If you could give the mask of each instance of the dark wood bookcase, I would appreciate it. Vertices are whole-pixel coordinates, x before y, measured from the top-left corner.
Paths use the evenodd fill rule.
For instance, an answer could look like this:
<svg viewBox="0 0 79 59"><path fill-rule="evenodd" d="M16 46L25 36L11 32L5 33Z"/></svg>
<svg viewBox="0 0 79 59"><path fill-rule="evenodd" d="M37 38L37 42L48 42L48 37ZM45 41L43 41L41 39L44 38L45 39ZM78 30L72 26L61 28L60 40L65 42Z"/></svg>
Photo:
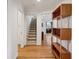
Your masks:
<svg viewBox="0 0 79 59"><path fill-rule="evenodd" d="M58 39L60 39L60 43L59 45L57 41L56 44L54 41L52 44L52 50L55 55L57 59L71 59L71 54L67 49L62 46L62 40L66 40L69 41L73 38L71 37L72 35L72 28L67 27L69 28L61 28L63 27L59 28L58 27L58 21L57 24L57 28L53 28L52 31L52 35L56 37L58 42ZM65 20L62 18L68 17L72 15L72 4L62 4L57 7L59 8L57 8L53 11L52 16L53 20L58 20L56 21L61 20ZM69 47L69 43L68 41L67 47ZM62 22L61 23L62 25ZM69 26L69 25L68 24L68 26ZM60 46L60 44L61 44L61 45Z"/></svg>
<svg viewBox="0 0 79 59"><path fill-rule="evenodd" d="M57 18L62 17L62 18L67 17L72 15L72 4L61 4L52 14L53 18Z"/></svg>
<svg viewBox="0 0 79 59"><path fill-rule="evenodd" d="M62 40L71 40L71 33L72 35L71 31L72 32L71 28L53 28L53 33L52 34L58 38Z"/></svg>
<svg viewBox="0 0 79 59"><path fill-rule="evenodd" d="M62 45L60 48L60 44L56 43L53 43L52 46L53 52L55 55L57 59L71 59L71 55L69 51L67 51Z"/></svg>

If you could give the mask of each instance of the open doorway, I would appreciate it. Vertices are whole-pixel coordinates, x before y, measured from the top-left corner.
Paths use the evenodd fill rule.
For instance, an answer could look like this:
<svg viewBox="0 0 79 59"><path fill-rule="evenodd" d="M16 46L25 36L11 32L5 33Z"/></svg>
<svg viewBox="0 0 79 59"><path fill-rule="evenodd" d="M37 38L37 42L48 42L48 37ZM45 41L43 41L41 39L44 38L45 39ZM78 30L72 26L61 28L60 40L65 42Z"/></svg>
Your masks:
<svg viewBox="0 0 79 59"><path fill-rule="evenodd" d="M44 32L41 32L41 35L42 45L44 45Z"/></svg>

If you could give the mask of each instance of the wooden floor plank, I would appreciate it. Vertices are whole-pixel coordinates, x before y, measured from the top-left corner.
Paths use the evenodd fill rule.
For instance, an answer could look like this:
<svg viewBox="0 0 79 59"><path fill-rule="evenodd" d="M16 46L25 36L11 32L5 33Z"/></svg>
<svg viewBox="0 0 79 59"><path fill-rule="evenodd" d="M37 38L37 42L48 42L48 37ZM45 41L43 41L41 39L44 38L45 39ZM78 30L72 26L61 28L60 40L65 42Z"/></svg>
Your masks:
<svg viewBox="0 0 79 59"><path fill-rule="evenodd" d="M55 59L55 57L53 53L52 55L52 50L46 46L27 46L24 48L19 48L18 53L18 59Z"/></svg>

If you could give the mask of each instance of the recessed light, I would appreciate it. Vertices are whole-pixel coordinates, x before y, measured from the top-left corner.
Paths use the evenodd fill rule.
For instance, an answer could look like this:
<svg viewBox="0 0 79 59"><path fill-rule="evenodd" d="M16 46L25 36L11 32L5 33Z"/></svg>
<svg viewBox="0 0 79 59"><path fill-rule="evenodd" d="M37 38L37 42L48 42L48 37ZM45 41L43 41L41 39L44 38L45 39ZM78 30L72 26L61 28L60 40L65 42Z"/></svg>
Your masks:
<svg viewBox="0 0 79 59"><path fill-rule="evenodd" d="M37 2L40 2L40 0L37 0Z"/></svg>

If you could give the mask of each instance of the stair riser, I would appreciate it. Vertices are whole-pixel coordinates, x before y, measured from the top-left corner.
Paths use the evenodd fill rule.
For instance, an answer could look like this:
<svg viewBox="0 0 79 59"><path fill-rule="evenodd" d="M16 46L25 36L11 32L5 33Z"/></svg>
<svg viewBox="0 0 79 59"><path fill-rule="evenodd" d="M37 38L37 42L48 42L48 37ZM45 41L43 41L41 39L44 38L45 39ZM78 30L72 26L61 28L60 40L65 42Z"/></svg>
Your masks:
<svg viewBox="0 0 79 59"><path fill-rule="evenodd" d="M28 36L28 38L36 38L36 36Z"/></svg>
<svg viewBox="0 0 79 59"><path fill-rule="evenodd" d="M28 35L36 35L36 33L28 33Z"/></svg>
<svg viewBox="0 0 79 59"><path fill-rule="evenodd" d="M37 38L35 37L37 36L33 35L31 36L27 36L28 38L33 37Z"/></svg>
<svg viewBox="0 0 79 59"><path fill-rule="evenodd" d="M36 32L36 30L31 30L28 32Z"/></svg>
<svg viewBox="0 0 79 59"><path fill-rule="evenodd" d="M30 34L37 34L35 33L27 33Z"/></svg>
<svg viewBox="0 0 79 59"><path fill-rule="evenodd" d="M26 41L36 41L36 39L29 39Z"/></svg>
<svg viewBox="0 0 79 59"><path fill-rule="evenodd" d="M27 45L36 45L36 41L28 41Z"/></svg>
<svg viewBox="0 0 79 59"><path fill-rule="evenodd" d="M35 31L37 30L35 29L29 29Z"/></svg>
<svg viewBox="0 0 79 59"><path fill-rule="evenodd" d="M36 33L36 31L29 31L29 33Z"/></svg>
<svg viewBox="0 0 79 59"><path fill-rule="evenodd" d="M29 28L36 28L36 26L32 26Z"/></svg>
<svg viewBox="0 0 79 59"><path fill-rule="evenodd" d="M33 40L34 39L35 40L37 38L33 37L35 38L28 38L28 40Z"/></svg>
<svg viewBox="0 0 79 59"><path fill-rule="evenodd" d="M32 37L30 36L36 37L36 35L28 35L28 37Z"/></svg>
<svg viewBox="0 0 79 59"><path fill-rule="evenodd" d="M32 29L37 29L35 28L29 28Z"/></svg>

